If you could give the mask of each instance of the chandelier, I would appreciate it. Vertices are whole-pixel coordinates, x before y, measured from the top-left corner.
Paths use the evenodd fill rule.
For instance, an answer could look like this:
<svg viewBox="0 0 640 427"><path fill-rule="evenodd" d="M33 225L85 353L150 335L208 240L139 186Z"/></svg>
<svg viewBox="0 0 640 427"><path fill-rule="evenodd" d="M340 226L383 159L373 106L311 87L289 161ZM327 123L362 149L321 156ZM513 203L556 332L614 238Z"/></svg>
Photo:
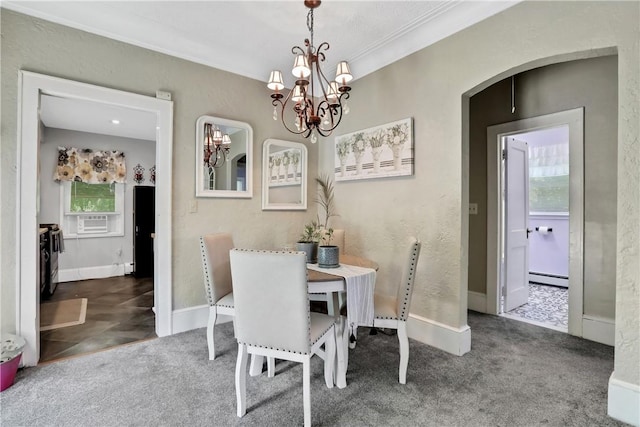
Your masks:
<svg viewBox="0 0 640 427"><path fill-rule="evenodd" d="M292 73L296 80L294 86L285 97L281 91L285 88L281 71L275 70L270 73L268 88L272 90L273 119L278 121L278 107L280 111L280 118L285 128L291 133L310 137L312 144L317 142L318 134L324 137L329 136L341 121L343 114L348 114L349 108L347 104L350 88L347 84L353 77L350 71L347 61L338 62L335 80L330 82L325 76L319 64L325 60L325 53L329 48L329 44L325 41L316 48L313 41L313 10L320 5L321 0L305 0L304 5L309 8L307 16L307 27L310 33L310 38L304 40L305 49L298 46L291 48L295 57Z"/></svg>
<svg viewBox="0 0 640 427"><path fill-rule="evenodd" d="M219 127L211 123L204 123L204 162L206 166L214 168L222 166L225 162L230 149L231 140L228 134L223 134Z"/></svg>

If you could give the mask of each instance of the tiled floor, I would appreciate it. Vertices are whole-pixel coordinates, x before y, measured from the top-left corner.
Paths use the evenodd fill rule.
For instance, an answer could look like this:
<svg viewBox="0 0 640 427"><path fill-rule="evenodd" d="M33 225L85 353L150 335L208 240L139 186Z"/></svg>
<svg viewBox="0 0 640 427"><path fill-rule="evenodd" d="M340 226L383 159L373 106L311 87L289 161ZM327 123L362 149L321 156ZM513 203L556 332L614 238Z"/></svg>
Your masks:
<svg viewBox="0 0 640 427"><path fill-rule="evenodd" d="M137 279L132 276L122 276L109 278L60 283L49 301L82 298L88 298L85 324L41 332L41 363L72 356L89 353L124 344L156 337L155 330L155 316L152 310L154 295L152 278Z"/></svg>
<svg viewBox="0 0 640 427"><path fill-rule="evenodd" d="M505 317L510 317L515 319L566 332L568 328L568 288L535 284L529 283L529 296L528 303L521 306L507 313Z"/></svg>

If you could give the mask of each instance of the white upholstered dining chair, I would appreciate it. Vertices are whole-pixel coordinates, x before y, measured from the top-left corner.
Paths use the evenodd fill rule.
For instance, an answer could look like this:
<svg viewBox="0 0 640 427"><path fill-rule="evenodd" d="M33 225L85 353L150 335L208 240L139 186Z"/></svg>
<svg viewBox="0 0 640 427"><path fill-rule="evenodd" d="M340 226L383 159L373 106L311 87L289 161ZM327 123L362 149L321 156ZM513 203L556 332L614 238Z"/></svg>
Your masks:
<svg viewBox="0 0 640 427"><path fill-rule="evenodd" d="M229 261L229 252L234 246L232 235L229 233L219 233L217 234L208 234L200 237L200 244L204 277L204 283L209 306L209 315L206 334L210 361L215 359L215 352L214 329L218 314L230 316L234 316L235 314L233 291Z"/></svg>
<svg viewBox="0 0 640 427"><path fill-rule="evenodd" d="M390 296L374 293L374 326L380 328L385 328L396 329L399 343L400 360L399 371L399 382L406 385L406 377L409 355L409 345L406 324L409 312L417 265L421 247L421 243L414 237L410 237L408 242L404 257L404 267L401 278L397 286L397 291L396 296Z"/></svg>
<svg viewBox="0 0 640 427"><path fill-rule="evenodd" d="M234 249L230 254L231 269L234 285L234 294L236 314L235 322L238 345L238 355L236 367L236 382L237 414L239 418L246 414L246 375L248 354L300 362L303 366L303 391L304 425L308 427L311 423L310 398L310 359L315 353L324 359L324 375L326 386L332 389L335 353L334 318L325 314L309 312L306 258L303 252L289 252Z"/></svg>

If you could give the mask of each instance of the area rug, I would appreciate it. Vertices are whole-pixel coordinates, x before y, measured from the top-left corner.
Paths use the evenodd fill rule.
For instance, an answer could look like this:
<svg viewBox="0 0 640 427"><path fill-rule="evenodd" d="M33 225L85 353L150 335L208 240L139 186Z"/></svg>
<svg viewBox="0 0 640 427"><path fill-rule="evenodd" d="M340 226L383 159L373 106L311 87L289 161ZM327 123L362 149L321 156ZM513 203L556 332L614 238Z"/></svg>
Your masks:
<svg viewBox="0 0 640 427"><path fill-rule="evenodd" d="M83 324L85 321L87 306L87 298L81 298L42 303L40 306L40 330L43 331L56 329L71 326Z"/></svg>

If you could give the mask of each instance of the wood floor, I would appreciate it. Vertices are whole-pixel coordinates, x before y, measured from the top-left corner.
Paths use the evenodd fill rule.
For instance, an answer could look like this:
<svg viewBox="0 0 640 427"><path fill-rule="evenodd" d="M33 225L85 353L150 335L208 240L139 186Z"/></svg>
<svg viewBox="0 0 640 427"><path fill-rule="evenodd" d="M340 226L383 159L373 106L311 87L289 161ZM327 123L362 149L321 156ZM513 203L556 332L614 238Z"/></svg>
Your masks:
<svg viewBox="0 0 640 427"><path fill-rule="evenodd" d="M138 279L132 276L121 276L112 278L60 283L51 298L42 302L81 298L88 298L85 324L44 331L40 333L41 347L40 363L61 359L102 350L120 345L156 337L155 330L155 315L152 310L154 299L153 278Z"/></svg>

